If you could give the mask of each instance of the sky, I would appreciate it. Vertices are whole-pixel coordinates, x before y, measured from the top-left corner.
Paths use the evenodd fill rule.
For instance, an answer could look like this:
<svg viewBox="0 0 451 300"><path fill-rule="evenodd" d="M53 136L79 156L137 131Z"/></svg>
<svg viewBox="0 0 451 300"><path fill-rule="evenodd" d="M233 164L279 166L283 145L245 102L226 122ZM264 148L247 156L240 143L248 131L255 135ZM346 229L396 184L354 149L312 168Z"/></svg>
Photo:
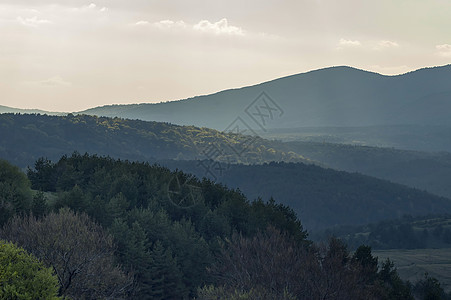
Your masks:
<svg viewBox="0 0 451 300"><path fill-rule="evenodd" d="M52 111L73 112L97 106L111 104L148 103L176 100L259 83L285 76L331 66L346 65L387 75L399 74L425 67L451 64L451 0L441 0L251 0L98 0L92 1L0 0L0 105L22 108L34 108Z"/></svg>

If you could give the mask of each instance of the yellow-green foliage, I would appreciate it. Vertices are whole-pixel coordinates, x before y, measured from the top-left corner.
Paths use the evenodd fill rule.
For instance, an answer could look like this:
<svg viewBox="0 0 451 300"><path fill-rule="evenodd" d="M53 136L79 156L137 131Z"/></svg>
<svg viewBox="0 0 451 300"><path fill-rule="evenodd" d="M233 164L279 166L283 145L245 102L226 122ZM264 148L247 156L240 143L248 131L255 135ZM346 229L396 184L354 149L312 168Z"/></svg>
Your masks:
<svg viewBox="0 0 451 300"><path fill-rule="evenodd" d="M0 299L62 299L57 296L59 287L57 278L54 276L51 268L47 268L39 260L22 249L11 243L0 240Z"/></svg>

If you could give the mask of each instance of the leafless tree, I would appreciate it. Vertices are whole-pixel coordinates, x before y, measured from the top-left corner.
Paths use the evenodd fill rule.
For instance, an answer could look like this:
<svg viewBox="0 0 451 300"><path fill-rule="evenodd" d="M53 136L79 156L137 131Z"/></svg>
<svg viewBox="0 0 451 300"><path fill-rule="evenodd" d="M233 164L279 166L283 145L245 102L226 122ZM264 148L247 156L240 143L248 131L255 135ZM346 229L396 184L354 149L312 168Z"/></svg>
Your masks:
<svg viewBox="0 0 451 300"><path fill-rule="evenodd" d="M32 216L22 217L16 217L6 224L0 232L1 237L18 244L38 257L48 265L53 267L60 283L60 294L76 299L122 299L127 297L133 286L133 279L131 275L125 273L115 264L113 238L104 231L102 227L94 222L84 213L75 213L67 209L62 209L57 213L51 213L39 220Z"/></svg>
<svg viewBox="0 0 451 300"><path fill-rule="evenodd" d="M325 245L306 245L295 241L286 234L270 226L265 232L258 233L255 237L249 238L236 234L230 240L225 243L219 262L209 270L217 279L223 291L254 291L258 289L265 290L278 299L283 299L289 295L296 299L322 300L331 299L372 299L371 293L359 279L360 269L359 264L352 260L348 251L343 243L336 239L332 239Z"/></svg>

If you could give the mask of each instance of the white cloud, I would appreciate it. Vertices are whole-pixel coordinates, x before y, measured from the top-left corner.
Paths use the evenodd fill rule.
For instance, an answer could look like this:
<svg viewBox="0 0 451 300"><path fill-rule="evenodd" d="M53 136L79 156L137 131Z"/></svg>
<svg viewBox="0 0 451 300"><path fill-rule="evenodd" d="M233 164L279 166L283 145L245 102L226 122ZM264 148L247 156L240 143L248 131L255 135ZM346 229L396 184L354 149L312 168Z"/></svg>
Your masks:
<svg viewBox="0 0 451 300"><path fill-rule="evenodd" d="M23 18L19 16L17 19L18 22L25 26L36 27L40 25L52 24L53 22L49 21L51 20L42 19L38 19L37 16L36 16L29 18Z"/></svg>
<svg viewBox="0 0 451 300"><path fill-rule="evenodd" d="M94 3L89 3L91 4L80 7L76 8L71 8L71 11L80 12L92 12L96 11L101 12L107 12L108 10L108 8L106 7L99 7Z"/></svg>
<svg viewBox="0 0 451 300"><path fill-rule="evenodd" d="M399 47L399 44L397 42L386 40L382 40L384 41L380 41L378 44L379 47L386 48Z"/></svg>
<svg viewBox="0 0 451 300"><path fill-rule="evenodd" d="M342 38L341 38L339 42L339 46L346 47L357 47L362 45L360 41L356 40L349 40Z"/></svg>
<svg viewBox="0 0 451 300"><path fill-rule="evenodd" d="M443 44L441 45L436 45L436 49L438 50L438 54L441 56L447 57L451 57L451 44Z"/></svg>
<svg viewBox="0 0 451 300"><path fill-rule="evenodd" d="M134 25L138 26L149 25L149 22L147 21L139 21L134 24Z"/></svg>
<svg viewBox="0 0 451 300"><path fill-rule="evenodd" d="M218 34L240 35L244 35L244 31L239 27L229 25L227 20L228 19L224 18L219 21L214 23L212 23L207 20L203 20L193 26L193 30L204 32Z"/></svg>
<svg viewBox="0 0 451 300"><path fill-rule="evenodd" d="M243 36L245 33L243 29L239 27L229 25L227 19L223 17L220 21L213 23L207 20L202 20L197 23L193 25L185 22L182 20L177 21L169 20L162 20L158 22L152 23L142 20L141 20L133 24L136 26L146 26L151 24L155 27L162 30L174 29L183 30L190 30L194 32L198 32L207 33L218 35L234 35Z"/></svg>
<svg viewBox="0 0 451 300"><path fill-rule="evenodd" d="M185 22L181 20L179 21L165 20L164 20L154 23L154 27L155 26L161 29L178 28L186 28L186 26Z"/></svg>

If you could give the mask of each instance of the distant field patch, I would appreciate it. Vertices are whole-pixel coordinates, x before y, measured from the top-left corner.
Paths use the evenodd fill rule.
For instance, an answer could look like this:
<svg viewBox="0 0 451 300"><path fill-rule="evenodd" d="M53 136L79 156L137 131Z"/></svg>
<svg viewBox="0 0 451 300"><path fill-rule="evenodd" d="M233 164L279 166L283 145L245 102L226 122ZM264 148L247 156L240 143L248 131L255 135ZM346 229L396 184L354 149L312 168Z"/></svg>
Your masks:
<svg viewBox="0 0 451 300"><path fill-rule="evenodd" d="M426 249L404 250L394 249L396 250L388 250L374 251L374 256L379 256L379 263L387 258L389 258L394 261L400 275L404 280L408 280L414 283L423 277L426 271L430 276L437 278L446 292L451 292L451 248L445 248L443 249Z"/></svg>

